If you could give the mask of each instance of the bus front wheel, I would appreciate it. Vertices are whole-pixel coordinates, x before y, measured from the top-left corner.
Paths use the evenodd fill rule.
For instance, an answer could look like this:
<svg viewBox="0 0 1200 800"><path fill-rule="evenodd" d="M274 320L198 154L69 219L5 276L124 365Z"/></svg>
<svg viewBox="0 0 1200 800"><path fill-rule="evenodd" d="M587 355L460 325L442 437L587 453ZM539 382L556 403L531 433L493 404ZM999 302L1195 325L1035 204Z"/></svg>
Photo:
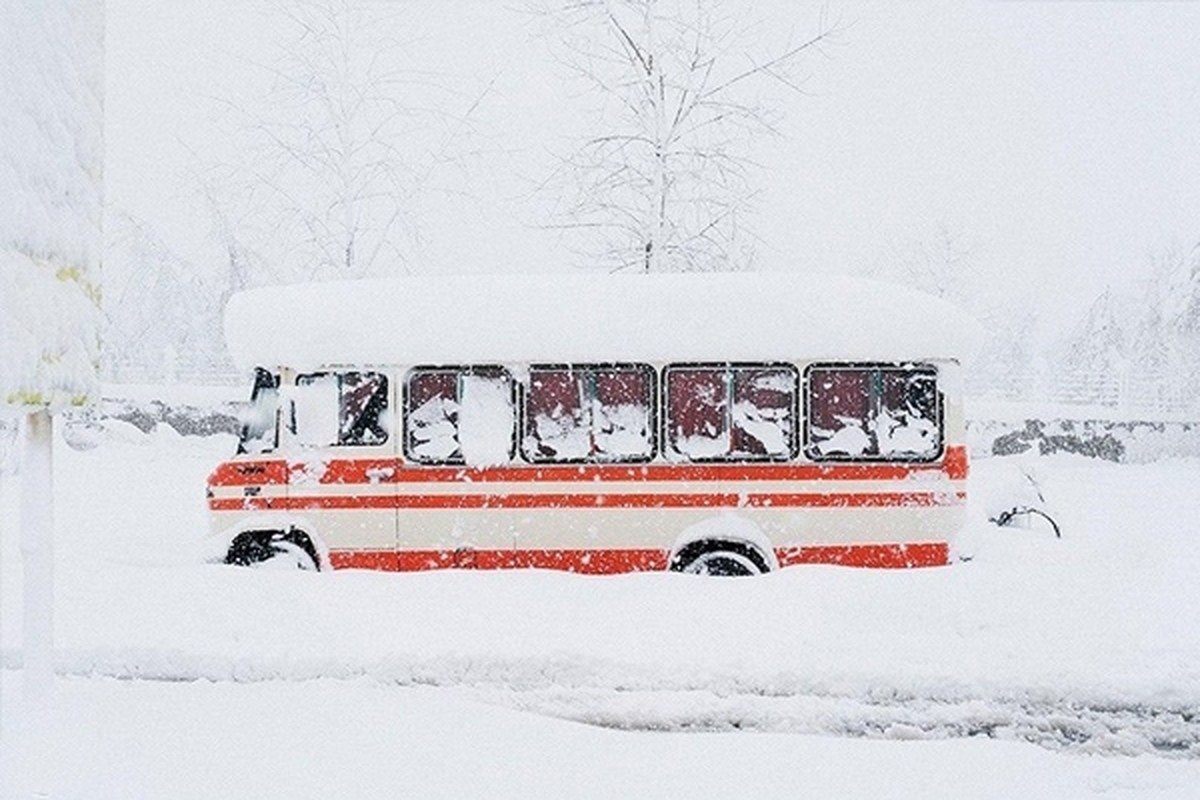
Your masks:
<svg viewBox="0 0 1200 800"><path fill-rule="evenodd" d="M287 531L251 531L240 534L231 543L225 559L226 564L264 568L290 570L319 571L317 555L309 537L301 531L292 529Z"/></svg>

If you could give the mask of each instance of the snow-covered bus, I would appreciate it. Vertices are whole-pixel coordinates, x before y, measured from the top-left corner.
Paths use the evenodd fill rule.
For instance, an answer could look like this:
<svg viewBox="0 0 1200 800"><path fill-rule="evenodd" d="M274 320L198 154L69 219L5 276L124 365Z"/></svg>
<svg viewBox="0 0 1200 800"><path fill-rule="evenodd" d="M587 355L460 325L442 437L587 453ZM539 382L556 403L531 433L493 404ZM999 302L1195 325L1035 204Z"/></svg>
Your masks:
<svg viewBox="0 0 1200 800"><path fill-rule="evenodd" d="M226 334L235 361L257 375L236 455L214 469L207 494L221 558L231 564L279 564L309 569L553 568L588 573L670 570L711 574L755 574L804 563L900 568L946 564L965 512L967 468L959 357L974 346L976 323L948 303L909 290L860 280L766 273L619 276L557 275L425 277L388 281L333 283L253 290L234 296L226 312Z"/></svg>

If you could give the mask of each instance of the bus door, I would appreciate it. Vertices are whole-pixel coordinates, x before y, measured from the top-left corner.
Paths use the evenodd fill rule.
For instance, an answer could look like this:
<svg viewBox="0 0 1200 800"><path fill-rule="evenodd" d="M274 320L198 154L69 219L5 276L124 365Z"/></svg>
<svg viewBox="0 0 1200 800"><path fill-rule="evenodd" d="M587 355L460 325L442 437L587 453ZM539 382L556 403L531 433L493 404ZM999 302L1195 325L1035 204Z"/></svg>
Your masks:
<svg viewBox="0 0 1200 800"><path fill-rule="evenodd" d="M288 484L289 508L307 518L327 543L334 567L394 568L397 518L396 499L397 461L391 423L392 389L387 374L369 371L328 371L299 375L292 392L289 426L295 445L288 460Z"/></svg>

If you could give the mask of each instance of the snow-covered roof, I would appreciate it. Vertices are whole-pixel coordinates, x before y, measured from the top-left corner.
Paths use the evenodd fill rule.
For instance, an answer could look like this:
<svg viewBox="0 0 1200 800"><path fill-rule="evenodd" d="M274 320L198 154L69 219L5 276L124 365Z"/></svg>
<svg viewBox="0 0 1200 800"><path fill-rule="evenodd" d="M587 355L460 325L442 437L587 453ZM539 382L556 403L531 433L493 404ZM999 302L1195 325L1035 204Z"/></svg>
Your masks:
<svg viewBox="0 0 1200 800"><path fill-rule="evenodd" d="M974 354L982 335L975 320L948 302L903 287L855 278L777 273L698 273L638 275L572 274L419 276L387 281L333 282L253 289L234 296L227 307L225 325L230 352L239 367L280 366L308 369L337 364L363 364L663 361L742 361L820 359L868 360L966 358Z"/></svg>

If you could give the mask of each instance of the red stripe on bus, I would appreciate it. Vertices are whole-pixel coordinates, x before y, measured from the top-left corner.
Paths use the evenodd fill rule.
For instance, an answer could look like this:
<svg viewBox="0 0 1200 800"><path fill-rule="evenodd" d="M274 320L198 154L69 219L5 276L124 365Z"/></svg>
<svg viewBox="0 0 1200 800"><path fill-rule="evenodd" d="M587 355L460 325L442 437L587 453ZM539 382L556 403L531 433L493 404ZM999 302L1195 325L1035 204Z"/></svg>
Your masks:
<svg viewBox="0 0 1200 800"><path fill-rule="evenodd" d="M663 571L667 569L668 551L655 549L524 550L422 550L400 551L336 550L329 554L334 569L363 569L393 571L421 571L439 569L514 569L527 568L550 569L587 574L608 574L647 571ZM776 552L780 567L801 564L824 564L870 568L909 568L943 566L949 563L949 546L945 543L914 543L780 548Z"/></svg>
<svg viewBox="0 0 1200 800"><path fill-rule="evenodd" d="M363 569L389 571L400 571L398 555L395 551L334 550L330 550L329 555L330 563L334 569Z"/></svg>
<svg viewBox="0 0 1200 800"><path fill-rule="evenodd" d="M364 510L419 509L648 508L733 508L748 507L821 508L848 507L867 508L959 505L965 501L965 492L841 493L711 493L698 494L664 493L596 494L404 495L317 496L277 498L213 498L208 502L211 511L255 510Z"/></svg>
<svg viewBox="0 0 1200 800"><path fill-rule="evenodd" d="M847 566L873 568L900 568L942 566L949 563L949 545L945 543L916 543L910 544L848 545L812 546L776 549L777 558L781 567L802 564L831 564Z"/></svg>
<svg viewBox="0 0 1200 800"><path fill-rule="evenodd" d="M468 467L425 467L405 463L398 458L332 459L323 465L319 479L322 484L424 483L621 482L714 482L727 481L902 480L915 475L936 473L953 480L965 480L968 473L968 461L965 447L948 447L942 461L928 464L778 464L678 464L545 466L529 465L478 468ZM209 486L229 486L287 484L289 465L280 459L249 462L229 462L219 465L209 479ZM302 464L292 464L296 471L303 471Z"/></svg>
<svg viewBox="0 0 1200 800"><path fill-rule="evenodd" d="M286 498L242 497L244 498L210 498L208 502L210 511L284 510L291 508Z"/></svg>

